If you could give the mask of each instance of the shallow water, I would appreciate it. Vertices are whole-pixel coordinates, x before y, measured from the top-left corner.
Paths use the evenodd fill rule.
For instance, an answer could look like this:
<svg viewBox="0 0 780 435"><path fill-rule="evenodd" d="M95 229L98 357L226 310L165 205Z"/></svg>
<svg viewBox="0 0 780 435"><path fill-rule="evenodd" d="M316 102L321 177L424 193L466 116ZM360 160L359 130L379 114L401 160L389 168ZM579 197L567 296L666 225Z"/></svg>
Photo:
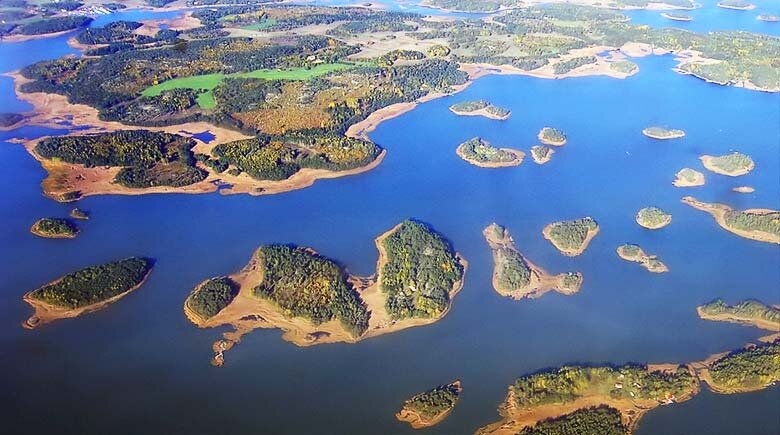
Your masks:
<svg viewBox="0 0 780 435"><path fill-rule="evenodd" d="M567 363L686 362L737 347L764 334L753 328L698 320L694 307L719 296L731 301L749 297L780 304L780 248L744 239L721 230L710 216L678 202L684 194L741 208L780 208L780 95L718 86L672 72L671 57L639 58L640 73L628 79L588 78L553 80L504 76L484 77L460 94L420 105L413 111L382 124L370 137L389 151L379 168L358 176L318 182L311 188L275 196L167 195L89 197L77 205L92 214L76 240L56 241L35 238L26 230L40 216L66 216L72 207L43 198L39 185L45 172L20 146L3 142L0 151L10 188L0 190L0 366L3 388L0 416L8 433L87 434L212 434L216 433L385 434L414 433L392 417L407 396L459 377L466 391L450 418L425 433L466 434L498 418L495 409L514 377ZM198 330L187 321L180 307L192 287L205 278L240 269L257 246L268 243L291 243L313 247L359 274L371 274L377 257L372 238L409 216L433 225L470 261L465 286L447 317L434 324L360 342L299 348L281 340L278 330L255 331L229 352L223 369L210 367L211 344L221 330ZM147 255L158 260L146 286L104 311L29 332L18 325L30 314L20 295L74 269L132 255ZM639 434L779 434L779 388L757 393L725 396L704 392L691 401L651 412L640 425ZM582 270L586 281L580 293L567 297L551 293L538 300L517 302L499 297L490 287L491 257L480 231L493 220L509 227L522 253L551 272ZM454 151L458 143L478 134L495 144L529 150L539 129L547 124L566 130L570 140L547 165L537 166L529 159L519 167L495 170L476 168L459 159ZM677 190L670 183L684 165L703 171L697 156L724 153L733 149L748 153L756 162L755 172L735 179L708 173L705 187ZM564 258L540 234L546 223L589 215L598 220L602 230L582 257ZM514 112L506 122L452 115L447 107L455 102L484 97ZM672 271L659 276L618 258L614 248L625 242L637 243L663 260ZM671 226L651 233L633 222L634 212L646 205L659 205L674 216ZM686 138L661 143L641 136L642 128L657 124L686 130ZM29 127L0 134L0 140L54 134L53 130ZM59 56L60 45L51 41L51 52L24 51L28 61ZM734 194L732 186L756 186L755 194ZM6 57L0 57L0 71L19 68ZM16 100L2 88L2 107Z"/></svg>

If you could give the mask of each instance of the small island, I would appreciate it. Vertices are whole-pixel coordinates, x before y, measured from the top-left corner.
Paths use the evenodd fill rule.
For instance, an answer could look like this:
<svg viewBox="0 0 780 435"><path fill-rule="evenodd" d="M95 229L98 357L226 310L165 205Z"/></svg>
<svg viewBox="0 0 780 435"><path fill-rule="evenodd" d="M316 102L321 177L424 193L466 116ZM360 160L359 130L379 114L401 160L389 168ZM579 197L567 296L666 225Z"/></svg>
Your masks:
<svg viewBox="0 0 780 435"><path fill-rule="evenodd" d="M767 22L773 23L780 22L780 16L776 15L765 14L761 14L757 16L757 20Z"/></svg>
<svg viewBox="0 0 780 435"><path fill-rule="evenodd" d="M485 100L478 100L474 101L468 101L455 104L450 106L449 110L458 115L465 116L482 116L490 119L501 120L505 120L509 118L511 114L509 110L495 105Z"/></svg>
<svg viewBox="0 0 780 435"><path fill-rule="evenodd" d="M654 255L647 255L640 246L633 244L625 244L618 247L617 250L619 257L625 260L638 263L647 270L654 273L663 273L668 272L667 266Z"/></svg>
<svg viewBox="0 0 780 435"><path fill-rule="evenodd" d="M81 220L88 220L89 218L89 214L83 210L79 208L75 208L71 210L70 215L71 218Z"/></svg>
<svg viewBox="0 0 780 435"><path fill-rule="evenodd" d="M721 8L737 10L750 10L755 9L756 5L740 0L723 0L719 2L718 1L717 6Z"/></svg>
<svg viewBox="0 0 780 435"><path fill-rule="evenodd" d="M719 156L714 156L706 155L699 157L705 168L715 173L734 177L747 174L753 170L755 166L754 160L746 155L738 152L734 152L730 154Z"/></svg>
<svg viewBox="0 0 780 435"><path fill-rule="evenodd" d="M683 130L675 129L668 129L663 127L655 126L650 127L646 128L642 131L643 135L644 135L650 138L660 140L668 140L677 138L681 138L685 136L685 132Z"/></svg>
<svg viewBox="0 0 780 435"><path fill-rule="evenodd" d="M662 228L670 224L672 220L672 215L665 212L661 209L656 207L646 207L639 210L635 217L636 222L641 226L648 229L653 229L653 230Z"/></svg>
<svg viewBox="0 0 780 435"><path fill-rule="evenodd" d="M762 329L773 331L780 331L780 308L767 305L755 300L748 300L742 301L734 305L728 305L721 299L718 299L708 304L697 307L697 312L700 318L705 320L731 322L753 326Z"/></svg>
<svg viewBox="0 0 780 435"><path fill-rule="evenodd" d="M248 265L232 275L208 279L196 287L184 303L184 312L190 321L202 329L229 325L234 328L214 343L212 365L224 365L224 353L240 341L242 336L257 328L276 328L284 331L282 338L299 346L341 342L353 343L375 336L436 322L449 311L452 300L461 289L467 264L440 235L424 224L409 219L375 239L379 255L376 274L366 277L354 276L347 273L344 267L309 248L283 245L269 245L258 248Z"/></svg>
<svg viewBox="0 0 780 435"><path fill-rule="evenodd" d="M711 214L722 228L739 236L753 240L770 243L780 244L780 211L767 209L758 209L736 210L724 204L701 202L690 196L686 196L680 201L694 208Z"/></svg>
<svg viewBox="0 0 780 435"><path fill-rule="evenodd" d="M550 161L555 151L554 149L548 146L544 145L536 145L531 148L531 155L534 162L540 165L544 164Z"/></svg>
<svg viewBox="0 0 780 435"><path fill-rule="evenodd" d="M677 12L665 12L660 14L663 17L670 20L674 21L689 22L693 20L693 18L689 15Z"/></svg>
<svg viewBox="0 0 780 435"><path fill-rule="evenodd" d="M55 218L41 218L33 224L30 230L31 233L37 236L45 238L66 238L70 239L74 238L78 235L79 231L78 227L67 219Z"/></svg>
<svg viewBox="0 0 780 435"><path fill-rule="evenodd" d="M538 134L538 138L543 144L547 145L558 146L562 146L566 144L567 138L564 132L555 128L549 127L543 127Z"/></svg>
<svg viewBox="0 0 780 435"><path fill-rule="evenodd" d="M556 275L551 275L531 262L518 251L508 230L497 224L493 223L484 229L483 234L493 253L494 268L492 278L492 283L495 291L502 295L518 300L525 298L537 298L552 290L565 295L570 295L578 292L582 284L583 278L580 273L564 273Z"/></svg>
<svg viewBox="0 0 780 435"><path fill-rule="evenodd" d="M457 380L449 384L442 385L428 391L421 393L415 395L405 401L401 410L396 414L396 418L400 421L409 423L413 429L419 429L435 425L442 421L449 415L456 405L462 392L461 381Z"/></svg>
<svg viewBox="0 0 780 435"><path fill-rule="evenodd" d="M567 256L577 256L582 254L587 248L592 239L599 233L599 225L592 217L586 217L581 219L551 223L543 229L543 236L548 240L563 254Z"/></svg>
<svg viewBox="0 0 780 435"><path fill-rule="evenodd" d="M473 165L485 168L496 168L516 166L521 164L526 155L521 151L509 148L499 148L492 145L488 142L478 137L475 137L459 145L456 150L456 154L464 160Z"/></svg>
<svg viewBox="0 0 780 435"><path fill-rule="evenodd" d="M743 193L747 194L756 192L755 191L755 187L754 189L752 186L739 186L732 188L733 189L731 190L737 193Z"/></svg>
<svg viewBox="0 0 780 435"><path fill-rule="evenodd" d="M29 330L60 319L77 317L83 314L100 310L117 301L142 285L148 277L153 267L153 261L147 258L133 257L97 266L92 266L66 275L42 287L25 294L23 300L34 308L34 314L21 325Z"/></svg>
<svg viewBox="0 0 780 435"><path fill-rule="evenodd" d="M676 178L672 184L676 187L694 187L701 186L705 184L705 178L704 174L700 172L690 168L684 168L676 174Z"/></svg>

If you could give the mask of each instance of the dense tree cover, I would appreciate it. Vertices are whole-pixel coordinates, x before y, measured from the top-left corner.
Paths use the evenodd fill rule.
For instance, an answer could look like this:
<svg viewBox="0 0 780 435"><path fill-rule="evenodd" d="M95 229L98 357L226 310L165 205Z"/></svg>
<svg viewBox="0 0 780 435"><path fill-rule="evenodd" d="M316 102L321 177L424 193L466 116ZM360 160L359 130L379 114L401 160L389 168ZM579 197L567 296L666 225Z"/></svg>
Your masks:
<svg viewBox="0 0 780 435"><path fill-rule="evenodd" d="M381 56L377 59L377 63L379 66L388 67L393 65L399 60L421 60L425 58L425 54L419 51L413 50L397 49L399 50L393 50Z"/></svg>
<svg viewBox="0 0 780 435"><path fill-rule="evenodd" d="M630 433L628 429L622 422L620 411L604 405L596 407L581 409L565 415L541 421L531 427L525 427L517 435L626 435Z"/></svg>
<svg viewBox="0 0 780 435"><path fill-rule="evenodd" d="M725 213L724 217L726 224L729 228L745 231L759 231L771 234L776 236L780 236L780 212L757 213L753 213L737 210L731 210Z"/></svg>
<svg viewBox="0 0 780 435"><path fill-rule="evenodd" d="M343 327L355 337L362 335L368 327L369 312L349 282L343 269L334 262L305 249L279 245L264 246L258 251L257 255L264 274L262 282L254 288L255 295L272 300L289 316L307 318L317 325L337 318Z"/></svg>
<svg viewBox="0 0 780 435"><path fill-rule="evenodd" d="M207 172L195 167L195 160L191 150L195 144L194 140L173 134L143 130L120 130L114 132L75 136L60 136L43 139L35 146L35 152L43 158L59 160L88 167L105 166L122 168L115 178L116 182L127 187L140 188L164 185L178 187L195 183L206 178Z"/></svg>
<svg viewBox="0 0 780 435"><path fill-rule="evenodd" d="M557 145L559 146L565 144L567 140L567 138L564 132L558 129L550 127L545 127L539 132L538 136L539 140L548 145Z"/></svg>
<svg viewBox="0 0 780 435"><path fill-rule="evenodd" d="M56 2L52 2L42 3L41 7L58 10L71 11L75 10L79 8L85 4L79 1L69 0L60 0Z"/></svg>
<svg viewBox="0 0 780 435"><path fill-rule="evenodd" d="M13 29L13 33L24 35L37 35L60 32L71 30L86 26L94 20L90 17L82 16L62 16L42 19L21 23Z"/></svg>
<svg viewBox="0 0 780 435"><path fill-rule="evenodd" d="M28 295L32 298L53 305L73 309L95 304L121 294L141 284L152 268L153 262L148 258L132 257L127 259L96 266L89 267L66 275L59 280L33 291Z"/></svg>
<svg viewBox="0 0 780 435"><path fill-rule="evenodd" d="M780 308L767 305L755 300L748 300L742 301L734 305L728 305L721 298L698 308L703 314L713 316L724 315L745 321L758 320L775 323L780 327Z"/></svg>
<svg viewBox="0 0 780 435"><path fill-rule="evenodd" d="M635 218L638 223L644 227L659 228L666 225L671 222L672 216L661 209L657 207L646 207L641 209L640 209Z"/></svg>
<svg viewBox="0 0 780 435"><path fill-rule="evenodd" d="M710 165L727 173L735 173L743 171L753 167L754 166L754 162L750 156L737 152L733 152L733 153L721 156L712 157L709 162Z"/></svg>
<svg viewBox="0 0 780 435"><path fill-rule="evenodd" d="M555 74L564 74L582 66L595 63L597 62L597 58L594 56L583 56L569 59L556 63L553 67Z"/></svg>
<svg viewBox="0 0 780 435"><path fill-rule="evenodd" d="M266 102L268 95L276 96L282 93L282 82L277 80L271 80L248 78L232 78L228 77L221 82L213 91L214 97L218 104L220 110L228 114L244 112L249 112L261 109Z"/></svg>
<svg viewBox="0 0 780 435"><path fill-rule="evenodd" d="M395 319L401 319L413 317L430 318L438 317L450 307L450 292L463 277L463 268L447 242L437 233L422 223L407 220L382 241L382 248L386 255L386 262L381 269L380 274L381 279L380 288L387 295L386 308L389 314Z"/></svg>
<svg viewBox="0 0 780 435"><path fill-rule="evenodd" d="M145 1L149 6L156 7L163 7L170 3L174 2L176 0L145 0Z"/></svg>
<svg viewBox="0 0 780 435"><path fill-rule="evenodd" d="M685 132L683 130L675 129L668 129L663 127L657 126L651 126L643 129L643 134L650 137L657 139L668 139L681 137L685 136Z"/></svg>
<svg viewBox="0 0 780 435"><path fill-rule="evenodd" d="M479 137L475 137L459 145L457 149L460 156L470 161L489 163L511 162L518 159L517 155L510 151L496 147Z"/></svg>
<svg viewBox="0 0 780 435"><path fill-rule="evenodd" d="M505 118L509 116L510 112L509 110L495 105L485 100L476 100L474 101L467 101L455 104L449 107L451 110L456 112L469 113L478 111L483 109L489 114L501 118Z"/></svg>
<svg viewBox="0 0 780 435"><path fill-rule="evenodd" d="M427 0L431 5L437 8L449 10L472 12L493 12L506 7L517 7L521 5L520 0Z"/></svg>
<svg viewBox="0 0 780 435"><path fill-rule="evenodd" d="M142 35L133 32L143 25L142 23L131 21L118 21L107 24L103 27L97 28L88 28L82 31L76 36L76 40L83 44L95 45L98 44L111 44L126 43L121 47L132 47L125 44L148 44L162 41L173 42L178 36L180 32L162 29L154 36Z"/></svg>
<svg viewBox="0 0 780 435"><path fill-rule="evenodd" d="M699 177L704 175L699 172L690 168L683 168L675 175L680 179L689 183L695 183Z"/></svg>
<svg viewBox="0 0 780 435"><path fill-rule="evenodd" d="M549 226L549 237L559 249L570 250L576 250L581 248L587 237L589 232L595 231L598 227L597 221L589 217L584 218L571 221L566 221L554 223Z"/></svg>
<svg viewBox="0 0 780 435"><path fill-rule="evenodd" d="M141 97L131 101L115 105L100 112L100 120L119 121L129 124L147 126L161 126L177 124L200 120L203 116L197 108L197 93L191 89L171 89L163 92L156 96Z"/></svg>
<svg viewBox="0 0 780 435"><path fill-rule="evenodd" d="M442 385L422 393L416 394L404 402L404 408L413 411L425 419L431 420L443 413L451 410L457 403L461 392L460 383L453 383Z"/></svg>
<svg viewBox="0 0 780 435"><path fill-rule="evenodd" d="M529 409L540 405L569 403L581 397L607 395L614 399L665 401L669 399L688 395L696 390L698 382L688 369L682 366L673 371L648 371L647 366L627 365L620 367L593 367L567 366L549 371L545 371L519 378L510 388L512 393L511 397L515 405L522 409Z"/></svg>
<svg viewBox="0 0 780 435"><path fill-rule="evenodd" d="M9 127L20 122L24 119L24 115L16 113L4 112L0 114L0 127Z"/></svg>
<svg viewBox="0 0 780 435"><path fill-rule="evenodd" d="M513 291L526 288L531 282L532 271L522 255L514 249L506 248L501 248L494 251L496 265L502 265L497 270L496 278L497 284L502 290L509 291Z"/></svg>
<svg viewBox="0 0 780 435"><path fill-rule="evenodd" d="M733 352L712 364L708 370L716 388L732 389L759 389L780 381L780 343L776 342L769 344L757 345Z"/></svg>
<svg viewBox="0 0 780 435"><path fill-rule="evenodd" d="M78 227L73 223L66 219L56 218L41 218L35 222L31 229L34 234L44 237L63 238L75 238L79 231Z"/></svg>
<svg viewBox="0 0 780 435"><path fill-rule="evenodd" d="M543 162L549 159L554 151L549 146L543 145L536 145L531 148L531 153L534 160L538 162Z"/></svg>
<svg viewBox="0 0 780 435"><path fill-rule="evenodd" d="M743 0L722 0L717 3L718 6L730 8L743 9L747 9L755 6L750 3Z"/></svg>
<svg viewBox="0 0 780 435"><path fill-rule="evenodd" d="M208 319L214 316L231 303L239 291L239 287L237 283L228 277L218 277L209 279L197 287L188 298L186 301L187 307L203 319Z"/></svg>

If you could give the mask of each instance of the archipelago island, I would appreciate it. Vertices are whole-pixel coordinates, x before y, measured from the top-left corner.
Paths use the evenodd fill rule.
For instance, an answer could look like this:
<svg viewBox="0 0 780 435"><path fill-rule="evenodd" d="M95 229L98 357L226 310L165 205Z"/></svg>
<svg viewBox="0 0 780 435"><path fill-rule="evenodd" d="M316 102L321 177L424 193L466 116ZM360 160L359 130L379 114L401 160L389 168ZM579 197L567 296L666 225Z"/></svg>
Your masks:
<svg viewBox="0 0 780 435"><path fill-rule="evenodd" d="M654 255L646 254L640 246L633 244L625 244L618 247L617 250L619 257L627 261L639 263L642 266L647 270L654 273L661 273L668 272L667 266Z"/></svg>
<svg viewBox="0 0 780 435"><path fill-rule="evenodd" d="M549 127L543 127L538 134L538 138L544 145L561 146L565 145L567 141L567 138L564 132L555 128Z"/></svg>
<svg viewBox="0 0 780 435"><path fill-rule="evenodd" d="M758 209L736 210L724 204L701 202L690 196L686 196L680 201L698 210L704 211L710 214L722 228L739 236L753 240L770 243L780 244L780 211L767 209Z"/></svg>
<svg viewBox="0 0 780 435"><path fill-rule="evenodd" d="M556 249L566 256L577 256L582 254L587 248L592 239L599 233L599 225L593 218L589 217L579 219L568 221L555 222L548 225L543 229L543 234L544 238L550 241Z"/></svg>
<svg viewBox="0 0 780 435"><path fill-rule="evenodd" d="M524 159L525 153L521 151L509 148L499 148L492 145L480 137L475 137L460 144L456 150L456 154L464 160L473 165L485 168L496 168L516 166L520 165Z"/></svg>
<svg viewBox="0 0 780 435"><path fill-rule="evenodd" d="M710 303L697 307L697 312L700 318L707 320L729 322L753 326L762 329L773 331L780 331L780 309L776 306L769 306L758 301L754 300L749 300L741 301L733 305L729 305L721 299L717 299Z"/></svg>
<svg viewBox="0 0 780 435"><path fill-rule="evenodd" d="M505 120L509 118L511 114L509 110L495 105L485 100L478 100L476 101L468 101L455 104L448 108L455 114L463 116L482 116L490 119L501 120Z"/></svg>
<svg viewBox="0 0 780 435"><path fill-rule="evenodd" d="M530 149L531 156L535 163L542 165L548 162L552 159L552 155L556 152L554 149L546 145L535 145Z"/></svg>
<svg viewBox="0 0 780 435"><path fill-rule="evenodd" d="M685 137L685 133L683 130L673 129L669 129L662 127L654 126L652 127L645 128L642 132L644 135L650 138L660 140L666 140Z"/></svg>
<svg viewBox="0 0 780 435"><path fill-rule="evenodd" d="M646 207L639 210L635 217L636 222L641 226L647 229L651 229L653 230L662 228L670 224L672 220L672 215L667 213L658 207Z"/></svg>
<svg viewBox="0 0 780 435"><path fill-rule="evenodd" d="M363 339L435 322L449 311L452 300L461 288L467 264L440 235L424 224L409 220L400 224L375 239L379 257L375 274L368 277L351 276L342 266L309 248L276 245L262 246L254 253L249 264L237 273L204 281L195 288L185 302L183 311L197 327L208 328L230 325L234 330L223 334L224 339L215 342L213 364L219 366L224 363L224 352L240 341L243 335L259 328L276 328L284 331L282 338L299 346L341 342L354 343Z"/></svg>
<svg viewBox="0 0 780 435"><path fill-rule="evenodd" d="M579 291L583 280L582 274L569 272L556 275L552 275L531 262L522 254L518 251L508 229L494 223L483 229L483 234L492 252L494 265L493 269L492 282L494 290L501 295L518 300L525 298L537 298L552 290L565 295L570 295Z"/></svg>
<svg viewBox="0 0 780 435"><path fill-rule="evenodd" d="M755 162L748 156L738 152L720 156L703 155L700 158L704 167L710 171L718 174L735 177L747 174L755 168Z"/></svg>
<svg viewBox="0 0 780 435"><path fill-rule="evenodd" d="M413 396L405 401L401 410L396 414L396 418L400 421L409 423L413 429L420 429L435 425L442 421L449 415L456 405L462 392L461 381L457 380L451 383L439 386L425 392L417 394Z"/></svg>
<svg viewBox="0 0 780 435"><path fill-rule="evenodd" d="M85 268L68 274L44 286L25 294L22 300L34 308L34 314L21 325L29 330L60 319L71 318L106 308L142 285L151 273L153 262L148 258L132 257L122 260Z"/></svg>
<svg viewBox="0 0 780 435"><path fill-rule="evenodd" d="M76 237L79 232L79 228L69 220L60 218L41 218L34 223L30 229L31 233L37 236L45 238L52 238L56 239L65 238L71 239Z"/></svg>
<svg viewBox="0 0 780 435"><path fill-rule="evenodd" d="M704 174L700 172L690 168L684 168L677 172L673 184L676 187L695 187L704 185L706 180Z"/></svg>

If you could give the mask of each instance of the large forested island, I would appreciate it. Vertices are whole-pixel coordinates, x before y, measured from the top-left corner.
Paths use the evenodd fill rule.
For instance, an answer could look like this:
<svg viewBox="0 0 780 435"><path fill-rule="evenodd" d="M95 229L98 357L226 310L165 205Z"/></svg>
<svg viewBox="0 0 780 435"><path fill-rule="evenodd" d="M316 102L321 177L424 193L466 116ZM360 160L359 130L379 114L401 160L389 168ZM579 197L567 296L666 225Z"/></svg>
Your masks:
<svg viewBox="0 0 780 435"><path fill-rule="evenodd" d="M410 220L403 222L375 239L379 255L376 274L369 277L352 276L340 265L308 248L273 245L260 247L253 255L249 264L236 274L207 280L196 287L185 302L184 310L189 319L200 327L215 327L227 324L235 328L214 344L214 365L223 365L224 352L240 341L241 336L257 328L278 328L284 331L283 338L300 346L323 343L346 342L353 343L366 338L434 322L446 314L453 298L462 286L466 263L440 235L422 223Z"/></svg>
<svg viewBox="0 0 780 435"><path fill-rule="evenodd" d="M69 220L60 218L41 218L34 223L30 229L31 233L37 236L47 238L74 238L78 235L79 231L78 227Z"/></svg>
<svg viewBox="0 0 780 435"><path fill-rule="evenodd" d="M459 145L456 150L457 155L467 162L476 166L488 168L495 168L517 166L521 164L526 155L521 151L509 148L499 148L493 145L481 138L475 137Z"/></svg>
<svg viewBox="0 0 780 435"><path fill-rule="evenodd" d="M148 258L133 257L123 260L86 268L66 275L38 289L31 291L24 295L24 301L33 307L35 313L23 323L24 327L30 329L61 319L76 317L83 314L103 309L141 286L152 270L153 262Z"/></svg>
<svg viewBox="0 0 780 435"><path fill-rule="evenodd" d="M720 298L710 303L697 307L698 316L706 320L730 322L744 324L754 326L763 329L774 331L780 331L780 309L776 306L769 306L758 301L754 300L747 300L739 302L734 305L729 305Z"/></svg>
<svg viewBox="0 0 780 435"><path fill-rule="evenodd" d="M739 236L757 241L780 244L780 211L767 209L758 209L736 210L724 204L701 202L690 196L682 197L682 202L692 207L710 214L722 228Z"/></svg>
<svg viewBox="0 0 780 435"><path fill-rule="evenodd" d="M583 280L582 274L573 272L552 275L529 261L525 256L518 251L508 229L494 223L484 229L483 234L492 251L494 266L492 279L493 287L499 294L516 299L540 297L549 291L553 290L565 295L570 295L579 291Z"/></svg>
<svg viewBox="0 0 780 435"><path fill-rule="evenodd" d="M635 217L636 222L641 226L648 229L659 229L664 227L671 223L672 219L672 216L661 209L657 207L646 207L639 210Z"/></svg>
<svg viewBox="0 0 780 435"><path fill-rule="evenodd" d="M592 239L599 233L599 225L593 218L589 217L579 219L552 223L546 226L543 230L543 236L548 240L562 253L567 256L577 256L582 254L587 248Z"/></svg>
<svg viewBox="0 0 780 435"><path fill-rule="evenodd" d="M439 386L425 392L417 394L413 396L405 401L401 410L395 415L399 421L408 422L414 430L432 426L444 420L455 407L462 392L461 381L455 381L448 384Z"/></svg>

